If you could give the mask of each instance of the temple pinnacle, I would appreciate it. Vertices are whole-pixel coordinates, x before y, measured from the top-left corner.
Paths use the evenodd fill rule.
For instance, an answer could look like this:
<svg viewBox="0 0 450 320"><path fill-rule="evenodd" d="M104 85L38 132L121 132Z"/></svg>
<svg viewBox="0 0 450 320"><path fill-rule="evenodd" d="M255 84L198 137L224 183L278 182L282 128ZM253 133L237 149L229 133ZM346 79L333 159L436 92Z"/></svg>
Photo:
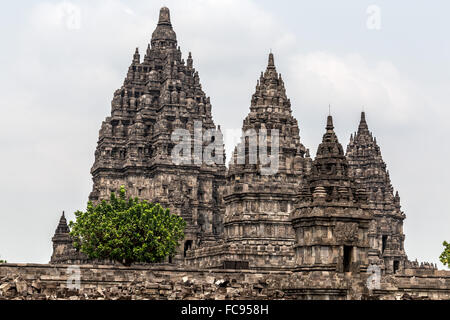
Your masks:
<svg viewBox="0 0 450 320"><path fill-rule="evenodd" d="M368 130L368 126L365 118L365 113L363 110L361 113L361 118L359 126L358 131L363 130Z"/></svg>
<svg viewBox="0 0 450 320"><path fill-rule="evenodd" d="M135 63L139 64L140 62L140 57L139 50L137 47L133 56L133 63Z"/></svg>
<svg viewBox="0 0 450 320"><path fill-rule="evenodd" d="M327 118L327 124L326 128L327 132L328 130L332 130L334 129L332 116L330 114Z"/></svg>
<svg viewBox="0 0 450 320"><path fill-rule="evenodd" d="M168 49L168 48L172 49L176 49L177 47L176 33L173 30L170 18L170 12L167 7L163 7L160 11L159 20L156 28L152 35L152 39L151 43L153 48Z"/></svg>
<svg viewBox="0 0 450 320"><path fill-rule="evenodd" d="M170 15L170 11L167 7L163 7L160 9L159 22L158 20L158 25L166 25L171 26Z"/></svg>
<svg viewBox="0 0 450 320"><path fill-rule="evenodd" d="M275 69L274 57L273 53L271 53L269 54L268 65L268 69Z"/></svg>

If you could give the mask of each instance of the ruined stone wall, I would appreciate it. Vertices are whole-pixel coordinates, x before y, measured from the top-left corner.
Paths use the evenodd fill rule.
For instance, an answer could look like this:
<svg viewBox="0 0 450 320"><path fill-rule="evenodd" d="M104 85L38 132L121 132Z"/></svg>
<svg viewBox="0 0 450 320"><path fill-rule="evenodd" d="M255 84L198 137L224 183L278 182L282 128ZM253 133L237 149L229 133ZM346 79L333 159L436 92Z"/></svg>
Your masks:
<svg viewBox="0 0 450 320"><path fill-rule="evenodd" d="M328 272L255 271L245 270L198 270L176 267L166 264L128 267L107 265L81 265L77 266L63 265L15 264L0 264L0 299L70 299L74 300L89 299L294 299L450 299L450 272L431 270L406 270L401 274L381 278L380 288L372 291L366 288L368 273L359 274ZM80 272L80 290L68 288L68 281L74 277L77 267Z"/></svg>
<svg viewBox="0 0 450 320"><path fill-rule="evenodd" d="M20 265L0 264L0 299L10 299L19 297L26 299L71 299L75 300L86 299L272 299L283 298L284 294L279 288L279 284L286 285L287 273L281 272L242 272L222 270L208 270L200 271L165 265L142 266L128 267L105 265L98 266L90 265L72 266L80 269L80 290L67 289L67 281L74 272L70 265L46 265L26 264Z"/></svg>

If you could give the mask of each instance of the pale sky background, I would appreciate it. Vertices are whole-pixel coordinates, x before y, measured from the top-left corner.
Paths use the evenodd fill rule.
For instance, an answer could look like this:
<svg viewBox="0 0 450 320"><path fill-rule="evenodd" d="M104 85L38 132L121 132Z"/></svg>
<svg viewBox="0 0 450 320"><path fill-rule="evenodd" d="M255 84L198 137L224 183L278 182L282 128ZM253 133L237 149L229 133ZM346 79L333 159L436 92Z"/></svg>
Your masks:
<svg viewBox="0 0 450 320"><path fill-rule="evenodd" d="M406 251L410 259L438 263L443 240L450 240L449 188L450 174L450 147L448 142L450 115L450 43L448 35L450 28L450 1L336 1L168 0L13 1L2 0L0 12L0 112L0 180L0 258L13 262L48 263L52 250L51 240L63 209L70 220L74 211L85 208L92 185L90 172L101 123L109 113L113 92L121 86L136 47L144 53L156 24L160 7L166 4L171 10L172 21L185 59L191 50L205 93L211 97L214 120L225 129L239 129L249 109L250 99L261 71L265 69L270 48L274 53L278 71L282 73L295 116L299 122L302 143L314 154L323 134L329 103L332 107L337 134L345 149L351 133L357 129L361 111L364 105L369 127L376 137L389 170L394 188L400 192L402 207L405 212ZM375 4L381 11L380 29L369 29L367 8ZM226 148L228 155L234 146L228 142Z"/></svg>

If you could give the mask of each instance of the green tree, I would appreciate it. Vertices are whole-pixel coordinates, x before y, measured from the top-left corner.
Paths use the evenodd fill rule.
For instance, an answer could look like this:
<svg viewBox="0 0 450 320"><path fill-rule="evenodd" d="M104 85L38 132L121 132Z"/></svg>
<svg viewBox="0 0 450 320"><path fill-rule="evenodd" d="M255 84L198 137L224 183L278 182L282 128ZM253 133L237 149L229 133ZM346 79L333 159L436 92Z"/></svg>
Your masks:
<svg viewBox="0 0 450 320"><path fill-rule="evenodd" d="M450 243L448 243L445 241L443 242L444 250L440 256L440 260L443 264L448 266L449 268L450 266Z"/></svg>
<svg viewBox="0 0 450 320"><path fill-rule="evenodd" d="M92 259L111 259L129 265L134 262L162 262L167 257L175 255L179 243L184 237L185 221L180 217L170 213L168 209L164 209L159 205L135 198L126 199L126 189L122 186L118 197L112 192L109 201L104 200L97 205L89 201L85 212L79 211L75 212L76 220L70 222L71 231L70 233L74 240L74 247L78 249Z"/></svg>
<svg viewBox="0 0 450 320"><path fill-rule="evenodd" d="M0 264L3 263L7 263L7 261L5 260L0 259Z"/></svg>

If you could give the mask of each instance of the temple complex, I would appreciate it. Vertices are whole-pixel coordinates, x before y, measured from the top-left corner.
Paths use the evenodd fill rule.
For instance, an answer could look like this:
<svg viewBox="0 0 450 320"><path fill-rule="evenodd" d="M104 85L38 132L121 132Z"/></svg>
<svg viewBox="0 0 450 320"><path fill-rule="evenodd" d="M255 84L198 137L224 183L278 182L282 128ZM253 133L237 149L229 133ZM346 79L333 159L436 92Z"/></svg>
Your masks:
<svg viewBox="0 0 450 320"><path fill-rule="evenodd" d="M450 297L450 273L438 271L434 264L409 261L405 252L403 226L405 215L401 210L399 193L394 191L387 168L376 140L370 131L363 111L357 132L351 135L346 154L336 135L332 115L328 116L324 135L313 161L307 148L300 142L299 125L294 117L283 79L276 69L274 55L270 52L266 69L262 72L251 100L249 113L243 122L241 139L233 152L227 169L220 128L212 119L210 98L204 93L190 53L185 63L172 26L169 9L163 7L160 12L159 20L143 59L136 49L124 83L114 94L110 114L101 125L92 173L93 189L89 198L96 204L124 185L128 195L159 203L187 221L184 241L180 246L177 256L166 261L180 272L185 269L211 273L229 269L234 274L263 274L278 279L273 288L302 299L319 298L359 299L368 294L392 298L399 292L438 297ZM88 259L73 248L66 220L63 213L53 238L53 254L50 264L72 264L89 263ZM173 133L182 129L190 137L187 149L183 149L183 161L174 160L174 150L178 147ZM212 140L218 147L213 151L215 162L203 161Z"/></svg>

